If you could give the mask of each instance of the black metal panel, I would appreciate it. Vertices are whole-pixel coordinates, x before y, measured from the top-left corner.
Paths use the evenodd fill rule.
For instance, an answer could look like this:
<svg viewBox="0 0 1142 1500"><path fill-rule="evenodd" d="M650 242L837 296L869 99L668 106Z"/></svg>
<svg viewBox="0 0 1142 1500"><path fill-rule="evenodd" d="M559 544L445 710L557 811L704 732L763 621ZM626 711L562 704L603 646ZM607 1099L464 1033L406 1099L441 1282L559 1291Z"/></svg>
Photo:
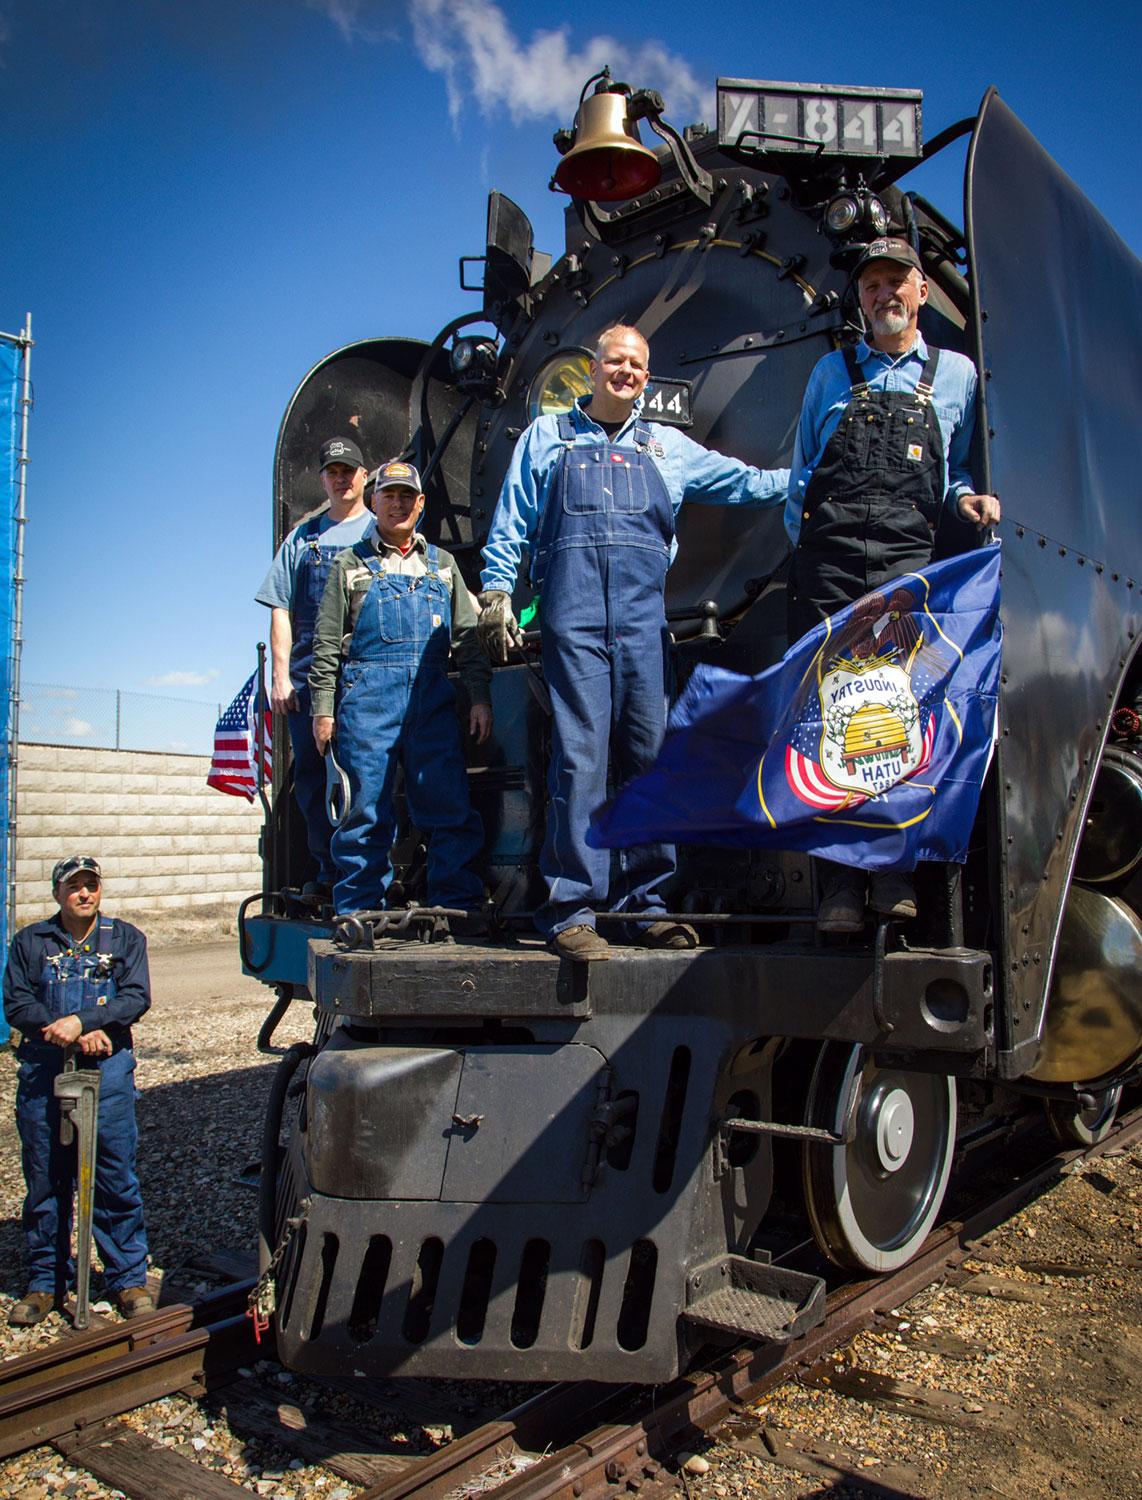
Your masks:
<svg viewBox="0 0 1142 1500"><path fill-rule="evenodd" d="M982 1054L992 1039L993 965L990 955L967 950L903 951L886 955L878 990L873 954L869 949L805 949L778 945L660 952L616 947L606 963L586 965L560 960L533 941L509 948L392 942L383 951L343 953L328 942L311 943L309 982L321 1010L392 1026L494 1018L589 1021L594 1016L627 1017L685 1016L702 1007L723 1014L742 1038L760 1035L875 1043L962 1055Z"/></svg>
<svg viewBox="0 0 1142 1500"><path fill-rule="evenodd" d="M993 91L984 100L969 159L966 207L986 373L991 481L1004 506L1002 737L998 767L1007 863L1003 888L1007 1027L1020 1072L1034 1060L1030 1041L1039 1033L1065 893L1107 721L1141 626L1142 536L1137 434L1142 401L1142 264Z"/></svg>
<svg viewBox="0 0 1142 1500"><path fill-rule="evenodd" d="M311 994L320 995L322 1008L361 1019L458 1018L491 1015L513 1018L581 1018L590 1015L585 966L562 965L558 958L540 948L510 950L422 943L391 939L377 951L343 952L327 941L310 944L309 983Z"/></svg>
<svg viewBox="0 0 1142 1500"><path fill-rule="evenodd" d="M302 380L286 411L278 437L274 477L274 547L292 526L325 503L317 462L320 444L330 435L356 436L369 468L405 451L419 428L420 412L410 413L409 404L413 381L430 347L417 339L383 338L358 342L325 356ZM471 541L467 520L468 467L474 439L475 418L466 417L429 483L423 526L426 535L452 550ZM442 432L463 401L446 381L448 357L439 350L432 358L429 376L429 409L435 433Z"/></svg>

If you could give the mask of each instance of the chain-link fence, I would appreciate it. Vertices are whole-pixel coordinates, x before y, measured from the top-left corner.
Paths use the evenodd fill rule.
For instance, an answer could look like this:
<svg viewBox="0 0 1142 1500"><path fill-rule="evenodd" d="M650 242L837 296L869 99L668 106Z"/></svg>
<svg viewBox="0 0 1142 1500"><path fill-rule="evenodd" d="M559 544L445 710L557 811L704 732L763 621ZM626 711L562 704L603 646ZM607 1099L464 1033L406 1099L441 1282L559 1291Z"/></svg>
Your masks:
<svg viewBox="0 0 1142 1500"><path fill-rule="evenodd" d="M22 742L189 754L211 754L214 728L223 708L220 704L112 689L21 682L19 736Z"/></svg>

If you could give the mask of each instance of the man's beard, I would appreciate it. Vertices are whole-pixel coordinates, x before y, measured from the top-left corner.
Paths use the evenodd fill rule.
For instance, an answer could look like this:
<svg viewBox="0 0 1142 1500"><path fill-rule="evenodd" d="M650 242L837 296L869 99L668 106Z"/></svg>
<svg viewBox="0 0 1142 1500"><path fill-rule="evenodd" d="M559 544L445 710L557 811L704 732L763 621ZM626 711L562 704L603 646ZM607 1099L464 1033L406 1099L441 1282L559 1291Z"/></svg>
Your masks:
<svg viewBox="0 0 1142 1500"><path fill-rule="evenodd" d="M873 313L871 319L874 332L878 334L898 335L908 328L909 318L907 312L901 309L887 309Z"/></svg>

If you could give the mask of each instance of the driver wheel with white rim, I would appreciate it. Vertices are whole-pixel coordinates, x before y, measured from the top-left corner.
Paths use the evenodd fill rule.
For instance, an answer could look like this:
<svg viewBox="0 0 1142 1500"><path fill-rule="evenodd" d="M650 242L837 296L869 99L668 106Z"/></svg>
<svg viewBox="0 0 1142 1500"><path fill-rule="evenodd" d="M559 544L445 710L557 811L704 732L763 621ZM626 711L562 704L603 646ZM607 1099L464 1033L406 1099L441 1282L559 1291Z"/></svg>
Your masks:
<svg viewBox="0 0 1142 1500"><path fill-rule="evenodd" d="M954 1154L957 1114L956 1082L949 1076L878 1066L861 1045L827 1042L821 1047L809 1086L806 1123L843 1136L851 1119L854 1138L843 1146L808 1140L803 1147L802 1177L805 1199L815 1239L829 1259L841 1266L873 1272L893 1271L914 1258L935 1223L945 1193Z"/></svg>

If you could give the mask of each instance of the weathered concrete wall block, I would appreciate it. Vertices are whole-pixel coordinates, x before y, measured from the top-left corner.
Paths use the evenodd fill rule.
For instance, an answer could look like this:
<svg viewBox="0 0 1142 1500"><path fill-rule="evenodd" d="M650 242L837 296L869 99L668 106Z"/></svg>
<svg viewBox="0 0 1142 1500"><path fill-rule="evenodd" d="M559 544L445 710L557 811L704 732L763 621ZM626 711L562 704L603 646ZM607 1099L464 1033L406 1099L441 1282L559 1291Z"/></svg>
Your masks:
<svg viewBox="0 0 1142 1500"><path fill-rule="evenodd" d="M55 909L48 883L52 866L64 853L90 852L104 867L106 909L138 921L160 940L164 926L175 924L181 939L194 934L196 924L205 938L232 922L240 900L260 888L261 874L257 851L263 818L260 804L222 795L206 785L210 758L37 745L20 745L16 840L17 926L38 919Z"/></svg>

